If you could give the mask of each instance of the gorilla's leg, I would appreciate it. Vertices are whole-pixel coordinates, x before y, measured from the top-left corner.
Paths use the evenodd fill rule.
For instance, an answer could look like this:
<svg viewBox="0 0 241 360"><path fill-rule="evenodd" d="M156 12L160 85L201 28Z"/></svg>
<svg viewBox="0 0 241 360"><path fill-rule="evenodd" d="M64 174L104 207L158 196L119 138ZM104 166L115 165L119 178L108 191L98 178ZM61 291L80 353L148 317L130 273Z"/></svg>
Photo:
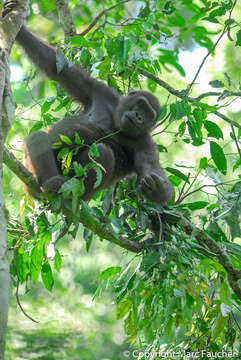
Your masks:
<svg viewBox="0 0 241 360"><path fill-rule="evenodd" d="M106 170L102 172L102 180L100 185L94 190L94 185L96 181L96 171L93 169L90 170L84 182L85 189L85 193L82 197L83 200L88 200L92 198L97 191L104 188L112 183L114 175L115 161L114 155L112 149L108 146L100 142L97 146L100 156L94 160L98 163ZM78 159L79 162L84 166L92 161L91 160L88 155L88 149L87 151L82 152Z"/></svg>
<svg viewBox="0 0 241 360"><path fill-rule="evenodd" d="M61 185L64 183L65 179L61 174L60 176L57 166L54 154L52 150L52 145L48 134L42 131L38 131L31 134L27 139L25 144L24 153L24 162L29 171L33 173L34 177L35 177L42 188L47 192L57 192Z"/></svg>

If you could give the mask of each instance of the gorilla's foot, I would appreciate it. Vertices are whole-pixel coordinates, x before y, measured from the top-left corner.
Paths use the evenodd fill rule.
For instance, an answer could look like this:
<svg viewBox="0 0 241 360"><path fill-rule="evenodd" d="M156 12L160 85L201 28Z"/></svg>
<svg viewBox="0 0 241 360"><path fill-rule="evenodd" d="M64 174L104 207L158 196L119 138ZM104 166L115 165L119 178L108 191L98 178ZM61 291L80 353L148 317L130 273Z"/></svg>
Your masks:
<svg viewBox="0 0 241 360"><path fill-rule="evenodd" d="M45 181L42 185L44 192L48 193L52 192L57 193L60 188L62 185L66 180L67 179L63 176L59 175L55 176L54 176Z"/></svg>

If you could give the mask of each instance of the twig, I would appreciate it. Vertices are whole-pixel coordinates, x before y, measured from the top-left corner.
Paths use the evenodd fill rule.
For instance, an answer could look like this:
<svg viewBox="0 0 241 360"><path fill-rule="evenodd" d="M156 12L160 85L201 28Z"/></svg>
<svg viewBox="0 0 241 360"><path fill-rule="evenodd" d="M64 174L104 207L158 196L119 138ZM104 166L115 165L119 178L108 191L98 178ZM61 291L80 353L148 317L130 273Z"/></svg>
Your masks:
<svg viewBox="0 0 241 360"><path fill-rule="evenodd" d="M199 188L188 193L184 195L177 200L176 204L178 204L182 203L184 199L193 194L200 191L201 190L206 187L217 187L223 185L227 185L227 183L222 182L214 185L203 185L199 187Z"/></svg>
<svg viewBox="0 0 241 360"><path fill-rule="evenodd" d="M230 41L234 41L233 40L230 33L230 29L231 17L234 7L236 6L237 0L235 0L229 14L228 28L228 32L227 34Z"/></svg>
<svg viewBox="0 0 241 360"><path fill-rule="evenodd" d="M237 150L239 154L239 155L241 159L241 152L237 138L235 132L234 126L231 124L232 133L233 135Z"/></svg>
<svg viewBox="0 0 241 360"><path fill-rule="evenodd" d="M188 87L187 90L187 94L189 93L199 74L207 59L210 55L215 49L219 42L222 38L226 32L228 28L228 25L226 25L223 30L221 34L214 45L213 46L207 54L203 59L193 79L191 83Z"/></svg>
<svg viewBox="0 0 241 360"><path fill-rule="evenodd" d="M20 284L19 278L17 281L16 294L15 293L16 297L17 303L20 309L25 316L32 321L36 323L40 323L31 317L31 316L26 313L22 306L20 301L18 292L19 290L19 282Z"/></svg>
<svg viewBox="0 0 241 360"><path fill-rule="evenodd" d="M198 101L197 102L206 97L213 96L220 96L224 93L222 92L206 92L208 93L204 93L195 98L192 98L196 100L194 101ZM241 97L241 92L230 92L232 91L228 92L228 93L226 97L237 96L237 97Z"/></svg>
<svg viewBox="0 0 241 360"><path fill-rule="evenodd" d="M87 29L80 33L79 35L81 36L85 36L97 23L102 16L113 9L119 6L131 1L132 0L125 0L120 2L115 5L114 5L109 8L105 9L97 15L97 16L93 21L87 28Z"/></svg>

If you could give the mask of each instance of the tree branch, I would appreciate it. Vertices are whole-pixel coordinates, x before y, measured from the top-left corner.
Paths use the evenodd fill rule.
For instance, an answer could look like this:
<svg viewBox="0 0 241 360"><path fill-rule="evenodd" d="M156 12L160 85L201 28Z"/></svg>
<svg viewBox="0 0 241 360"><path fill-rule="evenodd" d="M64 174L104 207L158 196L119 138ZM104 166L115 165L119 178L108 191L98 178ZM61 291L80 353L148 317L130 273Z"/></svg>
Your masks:
<svg viewBox="0 0 241 360"><path fill-rule="evenodd" d="M206 97L213 96L220 96L224 94L223 92L206 92L208 93L204 93L195 98L195 99L197 102ZM225 93L225 97L233 97L231 96L241 97L241 92L235 92L227 91L229 92Z"/></svg>
<svg viewBox="0 0 241 360"><path fill-rule="evenodd" d="M226 25L223 30L221 34L214 45L213 46L207 54L203 59L192 81L190 85L188 86L187 93L189 93L199 74L207 59L210 55L215 49L217 46L219 42L227 31L228 29L228 25Z"/></svg>
<svg viewBox="0 0 241 360"><path fill-rule="evenodd" d="M65 0L55 0L56 7L58 12L59 20L59 21L62 26L64 30L65 39L66 39L72 36L76 35L76 30L74 22L70 11L68 6L68 2Z"/></svg>
<svg viewBox="0 0 241 360"><path fill-rule="evenodd" d="M87 227L96 234L102 238L113 243L118 245L123 248L136 253L140 252L143 248L142 244L136 243L122 237L114 235L112 232L105 228L105 226L98 223L93 223L88 220L86 216L78 214L78 219L83 225ZM39 198L43 198L43 193L42 193L39 185L36 181L32 174L20 163L16 157L5 148L4 149L4 161L5 165L19 177L28 187L34 195Z"/></svg>
<svg viewBox="0 0 241 360"><path fill-rule="evenodd" d="M214 240L203 231L192 225L189 221L182 217L181 223L180 223L182 227L188 235L194 234L198 241L206 247L212 252L216 254L220 264L224 267L227 272L228 276L228 280L230 285L237 297L241 300L241 289L238 283L238 280L241 279L241 272L234 267L225 250L220 247Z"/></svg>
<svg viewBox="0 0 241 360"><path fill-rule="evenodd" d="M238 281L241 277L240 272L236 269L234 267L224 249L221 249L214 240L203 231L194 226L184 218L182 218L180 225L188 235L195 233L195 237L216 255L219 261L227 271L230 285L235 293L241 301L241 290L238 284ZM115 235L113 231L107 230L105 225L91 222L86 216L80 213L78 215L78 219L81 223L100 237L129 251L137 253L143 250L143 244L134 242L120 236ZM4 151L4 162L32 191L37 192L41 195L41 191L37 183L30 172L5 148Z"/></svg>
<svg viewBox="0 0 241 360"><path fill-rule="evenodd" d="M108 12L117 7L131 1L132 0L124 0L112 6L106 9L105 9L97 15L97 16L89 26L84 31L79 34L80 36L84 36L96 25L100 18Z"/></svg>
<svg viewBox="0 0 241 360"><path fill-rule="evenodd" d="M187 99L189 102L194 103L198 101L199 97L195 98L188 96L187 96L185 91L179 91L175 89L168 84L164 81L146 70L143 69L138 67L137 69L140 73L148 78L149 78L165 89L171 94L182 99ZM214 111L211 113L213 113L220 118L237 128L241 129L241 125L237 123L218 111Z"/></svg>
<svg viewBox="0 0 241 360"><path fill-rule="evenodd" d="M40 194L41 196L41 190L39 185L36 181L32 174L27 170L9 150L5 147L4 146L3 160L4 164L13 172L19 177L19 179L25 183L38 198L39 196Z"/></svg>

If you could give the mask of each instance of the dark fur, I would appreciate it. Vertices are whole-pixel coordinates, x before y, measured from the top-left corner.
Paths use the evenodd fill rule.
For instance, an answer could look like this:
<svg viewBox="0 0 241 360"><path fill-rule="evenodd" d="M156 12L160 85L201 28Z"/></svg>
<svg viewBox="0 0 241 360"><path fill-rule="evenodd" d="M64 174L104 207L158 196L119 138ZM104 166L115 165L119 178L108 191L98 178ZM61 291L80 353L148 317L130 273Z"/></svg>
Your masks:
<svg viewBox="0 0 241 360"><path fill-rule="evenodd" d="M31 171L45 192L55 191L56 193L65 180L61 173L60 165L56 156L56 151L52 151L52 143L59 141L59 135L65 135L74 141L74 134L78 133L80 137L87 144L91 144L96 140L100 156L97 160L106 170L101 184L96 190L93 186L97 177L94 170L90 171L85 181L85 193L82 199L89 200L100 188L105 188L115 183L122 178L133 173L137 175L137 187L148 200L162 204L171 199L172 193L172 187L159 163L158 151L150 135L151 130L156 122L160 107L158 99L149 92L138 90L132 91L126 96L121 96L104 84L93 79L79 66L66 63L61 72L57 74L56 63L56 50L40 40L24 27L22 27L17 37L17 41L23 48L35 65L49 77L57 82L76 100L84 104L84 110L81 115L65 118L46 130L33 133L26 139L24 154L24 161L27 168ZM84 149L75 156L74 160L84 165L89 162L88 151ZM99 141L98 140L121 129L119 133Z"/></svg>

